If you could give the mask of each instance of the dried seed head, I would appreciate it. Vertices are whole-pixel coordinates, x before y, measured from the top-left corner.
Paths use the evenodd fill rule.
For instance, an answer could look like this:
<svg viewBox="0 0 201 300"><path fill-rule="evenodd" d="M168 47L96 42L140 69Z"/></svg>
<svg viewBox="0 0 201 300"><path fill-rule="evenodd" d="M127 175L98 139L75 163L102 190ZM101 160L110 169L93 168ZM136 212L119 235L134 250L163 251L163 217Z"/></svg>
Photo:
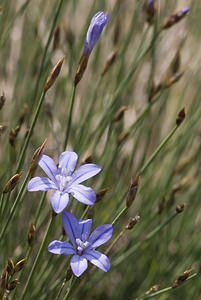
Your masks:
<svg viewBox="0 0 201 300"><path fill-rule="evenodd" d="M117 55L118 51L117 49L113 51L108 58L106 62L102 72L101 74L102 78L105 74L113 64L115 62Z"/></svg>
<svg viewBox="0 0 201 300"><path fill-rule="evenodd" d="M180 49L178 49L171 63L171 66L170 64L172 74L174 74L178 72L181 64L181 54Z"/></svg>
<svg viewBox="0 0 201 300"><path fill-rule="evenodd" d="M21 271L24 266L27 262L27 259L25 258L16 263L14 271L16 272L14 273Z"/></svg>
<svg viewBox="0 0 201 300"><path fill-rule="evenodd" d="M16 139L20 130L21 126L19 125L17 125L15 129L11 129L9 135L9 142L12 147L16 146L15 145Z"/></svg>
<svg viewBox="0 0 201 300"><path fill-rule="evenodd" d="M172 288L176 288L177 287L184 281L188 278L191 273L192 273L193 269L190 269L186 271L177 278L172 286Z"/></svg>
<svg viewBox="0 0 201 300"><path fill-rule="evenodd" d="M158 291L159 286L157 285L152 286L146 293L145 291L145 295L149 295L151 293Z"/></svg>
<svg viewBox="0 0 201 300"><path fill-rule="evenodd" d="M179 113L176 120L176 125L179 126L180 126L180 125L184 120L186 115L185 110L185 108L183 108Z"/></svg>
<svg viewBox="0 0 201 300"><path fill-rule="evenodd" d="M79 62L75 77L74 81L74 85L77 86L77 85L80 81L82 78L87 67L89 56L84 54L83 54L80 59L80 62Z"/></svg>
<svg viewBox="0 0 201 300"><path fill-rule="evenodd" d="M43 153L45 145L47 141L47 139L45 139L41 146L35 151L31 162L29 172L30 170L31 177L33 177L38 165L38 163Z"/></svg>
<svg viewBox="0 0 201 300"><path fill-rule="evenodd" d="M36 229L34 224L31 224L30 229L29 227L28 238L28 243L30 247L33 247L35 241L36 233Z"/></svg>
<svg viewBox="0 0 201 300"><path fill-rule="evenodd" d="M71 278L73 273L71 268L69 268L66 273L66 279L65 277L66 281L69 281Z"/></svg>
<svg viewBox="0 0 201 300"><path fill-rule="evenodd" d="M178 204L176 207L176 212L179 213L183 212L185 205L185 203L180 203L182 204Z"/></svg>
<svg viewBox="0 0 201 300"><path fill-rule="evenodd" d="M104 196L108 191L108 190L109 189L105 188L101 190L96 194L96 202L95 203L99 202L101 199L102 201L102 199Z"/></svg>
<svg viewBox="0 0 201 300"><path fill-rule="evenodd" d="M131 219L128 224L127 224L125 228L129 230L130 230L139 222L140 218L141 217L137 215L137 217L136 215L133 219L132 217Z"/></svg>
<svg viewBox="0 0 201 300"><path fill-rule="evenodd" d="M47 80L45 84L44 90L45 94L49 88L53 85L59 74L61 70L62 65L64 60L64 58L61 58L51 71L49 76L48 76Z"/></svg>
<svg viewBox="0 0 201 300"><path fill-rule="evenodd" d="M4 187L2 192L5 193L11 192L15 187L19 181L20 177L21 177L22 173L17 173L19 174L15 174L7 183Z"/></svg>
<svg viewBox="0 0 201 300"><path fill-rule="evenodd" d="M152 81L148 94L148 102L152 102L151 101L156 94L162 89L162 86L160 82L158 85L155 85L154 81Z"/></svg>
<svg viewBox="0 0 201 300"><path fill-rule="evenodd" d="M123 131L119 136L117 140L117 146L120 146L126 139L129 135L130 133L130 129L126 129L128 130Z"/></svg>
<svg viewBox="0 0 201 300"><path fill-rule="evenodd" d="M15 289L18 284L20 284L20 283L18 279L14 279L14 280L9 283L8 282L7 288L10 292L11 291Z"/></svg>
<svg viewBox="0 0 201 300"><path fill-rule="evenodd" d="M53 40L53 51L55 51L59 46L61 34L61 26L62 25L58 24L55 30Z"/></svg>
<svg viewBox="0 0 201 300"><path fill-rule="evenodd" d="M156 15L157 11L157 2L154 0L149 0L147 1L146 2L144 8L146 16L146 19L148 23L152 24Z"/></svg>
<svg viewBox="0 0 201 300"><path fill-rule="evenodd" d="M0 97L0 111L2 109L5 103L6 99L5 95L3 92L2 95Z"/></svg>
<svg viewBox="0 0 201 300"><path fill-rule="evenodd" d="M164 23L161 28L163 31L163 29L167 29L174 25L184 18L186 16L190 9L188 8L184 8L176 12L167 19Z"/></svg>
<svg viewBox="0 0 201 300"><path fill-rule="evenodd" d="M124 116L124 112L128 109L128 106L122 106L113 117L111 122L113 123L116 122L120 121L123 117Z"/></svg>
<svg viewBox="0 0 201 300"><path fill-rule="evenodd" d="M8 259L6 269L8 273L9 276L12 276L14 273L14 269L15 267L13 262L12 259Z"/></svg>
<svg viewBox="0 0 201 300"><path fill-rule="evenodd" d="M139 185L139 179L140 179L139 175L137 175L134 180L131 184L128 191L127 195L126 204L127 208L129 208L133 203L135 199Z"/></svg>

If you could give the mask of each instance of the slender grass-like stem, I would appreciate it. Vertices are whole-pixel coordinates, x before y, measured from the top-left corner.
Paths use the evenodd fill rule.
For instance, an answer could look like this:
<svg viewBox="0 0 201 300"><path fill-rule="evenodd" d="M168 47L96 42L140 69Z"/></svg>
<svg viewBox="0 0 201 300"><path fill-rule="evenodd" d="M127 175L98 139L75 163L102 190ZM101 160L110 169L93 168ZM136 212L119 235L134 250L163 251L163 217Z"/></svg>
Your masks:
<svg viewBox="0 0 201 300"><path fill-rule="evenodd" d="M116 217L111 224L114 225L115 225L119 218L126 212L127 208L128 207L124 207L119 213Z"/></svg>
<svg viewBox="0 0 201 300"><path fill-rule="evenodd" d="M137 300L142 300L149 299L153 298L159 295L161 295L168 292L176 290L174 288L173 289L171 285L170 287L165 288L151 294L140 297L135 299L135 300L139 299ZM195 273L193 274L187 278L184 282L177 287L178 288L182 286L184 285L182 284L184 284L190 280L198 276L198 275L199 274Z"/></svg>
<svg viewBox="0 0 201 300"><path fill-rule="evenodd" d="M167 136L161 143L151 156L148 160L140 170L138 174L140 175L138 176L141 176L149 166L159 153L164 147L174 134L178 128L178 127L176 124L175 126L170 132Z"/></svg>
<svg viewBox="0 0 201 300"><path fill-rule="evenodd" d="M35 87L33 97L33 99L34 101L37 96L38 90L42 75L44 67L47 54L50 44L51 41L54 33L57 22L64 0L60 0L57 4L57 5L54 17L51 28L45 48L42 59L40 66L39 74L37 80Z"/></svg>
<svg viewBox="0 0 201 300"><path fill-rule="evenodd" d="M66 293L63 299L63 300L67 300L71 290L75 282L76 278L75 279L73 275L70 280L68 288Z"/></svg>
<svg viewBox="0 0 201 300"><path fill-rule="evenodd" d="M32 134L38 118L40 111L42 105L45 97L46 92L44 91L43 91L40 98L37 108L35 112L35 114L30 127L29 131L22 148L18 162L16 170L16 172L17 174L20 170L22 166L24 159L27 148Z"/></svg>
<svg viewBox="0 0 201 300"><path fill-rule="evenodd" d="M4 195L6 194L2 193L1 192L0 203L0 220L2 220L2 213L3 207Z"/></svg>
<svg viewBox="0 0 201 300"><path fill-rule="evenodd" d="M74 84L73 89L71 100L70 109L69 116L67 120L67 124L65 138L63 146L63 150L65 150L67 145L70 132L72 120L72 117L74 105L75 99L76 87Z"/></svg>
<svg viewBox="0 0 201 300"><path fill-rule="evenodd" d="M50 221L44 237L41 245L35 260L32 268L27 281L23 292L22 295L21 300L27 299L25 298L31 283L31 281L35 272L36 269L39 264L41 256L46 245L47 239L51 229L53 223L54 217L53 218L52 216Z"/></svg>
<svg viewBox="0 0 201 300"><path fill-rule="evenodd" d="M178 214L177 212L174 212L162 223L149 233L145 238L140 241L139 241L132 247L131 247L116 259L113 263L113 265L114 267L118 265L123 261L133 254L145 241L149 240L154 236L162 229L172 221Z"/></svg>
<svg viewBox="0 0 201 300"><path fill-rule="evenodd" d="M17 196L10 211L8 216L6 222L3 227L0 234L0 242L2 241L2 237L3 238L5 233L8 228L9 223L10 223L15 212L17 206L20 200L26 186L30 175L29 172L28 172L21 187Z"/></svg>

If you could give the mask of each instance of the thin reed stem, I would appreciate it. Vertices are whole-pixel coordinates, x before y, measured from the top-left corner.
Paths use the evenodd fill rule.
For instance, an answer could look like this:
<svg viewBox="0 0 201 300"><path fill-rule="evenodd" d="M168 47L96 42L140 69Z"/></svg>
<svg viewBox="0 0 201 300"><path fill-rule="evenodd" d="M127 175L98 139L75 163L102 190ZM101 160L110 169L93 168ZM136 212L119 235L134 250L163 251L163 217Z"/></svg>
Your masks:
<svg viewBox="0 0 201 300"><path fill-rule="evenodd" d="M72 276L69 282L69 285L66 293L63 299L63 300L67 300L70 293L75 282L76 278L73 277L75 276Z"/></svg>
<svg viewBox="0 0 201 300"><path fill-rule="evenodd" d="M68 143L68 140L70 132L72 120L72 117L74 105L75 99L76 87L74 84L73 89L71 100L70 109L69 115L67 121L66 131L65 138L63 146L63 150L65 150Z"/></svg>
<svg viewBox="0 0 201 300"><path fill-rule="evenodd" d="M50 232L53 224L55 222L53 222L55 217L51 217L51 219L50 221L47 229L42 242L39 250L33 265L27 281L24 289L22 295L21 300L24 300L26 296L31 283L31 281L38 265L39 265L40 260L43 252L46 246L46 243Z"/></svg>
<svg viewBox="0 0 201 300"><path fill-rule="evenodd" d="M47 92L43 91L39 100L39 102L33 118L29 131L22 148L18 162L16 170L16 172L17 174L20 170L22 166L25 156L26 151L31 137L37 121L40 111L42 105L45 97L46 93Z"/></svg>
<svg viewBox="0 0 201 300"><path fill-rule="evenodd" d="M21 187L19 192L13 204L13 206L12 206L8 216L6 222L3 227L0 233L0 242L1 242L7 229L8 229L8 225L9 225L12 219L16 209L17 205L18 205L24 191L30 176L29 172L28 172Z"/></svg>

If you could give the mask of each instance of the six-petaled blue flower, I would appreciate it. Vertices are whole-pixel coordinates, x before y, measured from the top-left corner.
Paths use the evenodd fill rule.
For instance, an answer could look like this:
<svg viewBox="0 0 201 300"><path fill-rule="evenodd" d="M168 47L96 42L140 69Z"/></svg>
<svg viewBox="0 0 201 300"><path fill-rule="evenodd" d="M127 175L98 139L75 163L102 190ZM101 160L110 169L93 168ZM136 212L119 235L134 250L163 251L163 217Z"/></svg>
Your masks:
<svg viewBox="0 0 201 300"><path fill-rule="evenodd" d="M100 36L105 25L107 24L109 15L107 14L109 13L104 14L104 12L99 12L95 14L92 19L89 27L87 33L85 40L84 50L84 54L87 56L89 56L92 50L99 39Z"/></svg>
<svg viewBox="0 0 201 300"><path fill-rule="evenodd" d="M87 205L93 205L96 200L96 196L94 191L89 187L79 184L82 182L94 176L101 171L101 167L95 164L85 164L80 167L74 171L77 161L78 157L76 153L69 151L65 151L60 155L58 169L54 161L50 157L46 155L42 155L38 163L39 165L47 175L50 178L44 177L36 177L32 178L28 184L27 190L31 192L38 191L56 190L55 191L52 196L51 201L52 207L55 212L58 213L62 212L66 207L68 203L69 199L69 193L79 201Z"/></svg>
<svg viewBox="0 0 201 300"><path fill-rule="evenodd" d="M50 243L48 247L48 251L54 254L58 254L73 255L70 262L71 268L73 272L77 277L81 276L83 272L87 269L88 265L87 260L105 272L107 272L110 268L110 263L108 257L100 252L94 249L108 241L112 237L113 228L111 224L107 224L96 228L90 235L92 219L87 219L78 221L75 216L70 213L65 211L62 216L62 220L63 226L69 238L72 243L72 245L68 242L63 242L56 240Z"/></svg>

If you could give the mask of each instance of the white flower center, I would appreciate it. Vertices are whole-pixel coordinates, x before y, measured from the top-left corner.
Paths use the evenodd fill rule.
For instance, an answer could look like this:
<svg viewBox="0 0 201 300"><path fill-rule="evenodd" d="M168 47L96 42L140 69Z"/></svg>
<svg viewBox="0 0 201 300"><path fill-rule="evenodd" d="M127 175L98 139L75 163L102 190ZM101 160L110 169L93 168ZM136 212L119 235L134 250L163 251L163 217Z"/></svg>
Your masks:
<svg viewBox="0 0 201 300"><path fill-rule="evenodd" d="M71 173L70 175L65 168L61 168L63 169L59 169L59 175L58 173L55 177L57 181L59 188L60 191L64 191L68 186L69 183L72 179Z"/></svg>
<svg viewBox="0 0 201 300"><path fill-rule="evenodd" d="M77 247L76 251L77 249L77 254L80 255L82 255L84 250L88 247L89 247L90 243L87 241L83 242L81 239L77 238L76 241Z"/></svg>

